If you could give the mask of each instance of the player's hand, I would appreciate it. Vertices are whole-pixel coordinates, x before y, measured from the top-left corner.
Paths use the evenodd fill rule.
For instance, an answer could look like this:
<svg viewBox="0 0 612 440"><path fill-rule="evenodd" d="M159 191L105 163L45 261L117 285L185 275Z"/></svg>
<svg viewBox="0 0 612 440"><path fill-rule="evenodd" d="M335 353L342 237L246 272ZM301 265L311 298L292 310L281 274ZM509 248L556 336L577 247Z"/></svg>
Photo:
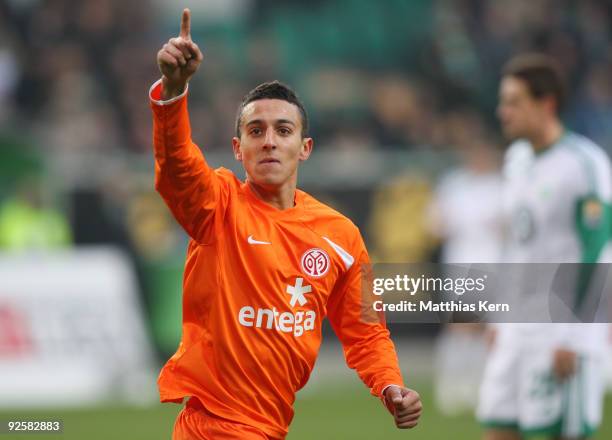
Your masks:
<svg viewBox="0 0 612 440"><path fill-rule="evenodd" d="M570 350L564 349L555 349L553 356L553 370L556 377L559 381L563 381L567 379L573 375L576 371L577 367L577 356L576 352Z"/></svg>
<svg viewBox="0 0 612 440"><path fill-rule="evenodd" d="M157 61L162 77L162 99L168 99L180 95L184 90L187 83L197 70L203 58L202 53L196 44L191 40L190 27L190 21L191 17L189 9L184 9L182 15L180 32L178 37L172 38L160 49L157 55Z"/></svg>
<svg viewBox="0 0 612 440"><path fill-rule="evenodd" d="M422 405L420 395L415 391L407 388L391 385L384 391L385 403L387 408L394 417L396 426L401 429L410 429L417 425L422 412Z"/></svg>

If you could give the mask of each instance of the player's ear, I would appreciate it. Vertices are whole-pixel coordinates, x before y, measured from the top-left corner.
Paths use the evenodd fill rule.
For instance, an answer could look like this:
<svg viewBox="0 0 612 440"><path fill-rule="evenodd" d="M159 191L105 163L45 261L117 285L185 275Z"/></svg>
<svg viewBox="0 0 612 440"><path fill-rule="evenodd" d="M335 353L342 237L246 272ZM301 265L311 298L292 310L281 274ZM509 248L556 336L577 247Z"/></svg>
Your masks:
<svg viewBox="0 0 612 440"><path fill-rule="evenodd" d="M240 138L236 137L232 137L232 144L234 155L236 160L242 162L242 155L240 143Z"/></svg>
<svg viewBox="0 0 612 440"><path fill-rule="evenodd" d="M306 161L309 157L312 151L313 147L313 139L309 137L307 137L302 139L302 143L299 158L300 161Z"/></svg>

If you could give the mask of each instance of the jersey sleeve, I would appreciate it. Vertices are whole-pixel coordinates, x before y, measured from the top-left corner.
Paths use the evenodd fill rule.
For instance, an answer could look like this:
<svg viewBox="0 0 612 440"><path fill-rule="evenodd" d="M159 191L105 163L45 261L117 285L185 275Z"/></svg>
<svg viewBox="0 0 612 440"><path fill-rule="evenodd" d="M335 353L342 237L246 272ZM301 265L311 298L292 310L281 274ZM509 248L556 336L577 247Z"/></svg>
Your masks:
<svg viewBox="0 0 612 440"><path fill-rule="evenodd" d="M361 237L358 235L358 242L353 255L358 256L340 281L330 298L328 305L328 317L335 332L343 346L345 358L349 368L355 369L361 379L375 396L380 397L384 389L390 385L404 386L394 345L384 323L384 316L375 311L372 305L372 292L368 282L371 277L371 268L369 258Z"/></svg>
<svg viewBox="0 0 612 440"><path fill-rule="evenodd" d="M574 194L575 230L582 248L581 263L597 263L604 248L609 240L612 229L611 207L612 197L612 173L610 161L606 153L599 147L584 137L574 135L570 138L574 141L571 148L574 169L570 169L566 176L566 194Z"/></svg>
<svg viewBox="0 0 612 440"><path fill-rule="evenodd" d="M603 251L611 239L612 227L612 211L610 202L612 191L612 179L609 159L604 152L587 143L581 147L582 154L578 156L578 163L582 172L576 174L574 186L580 189L575 204L575 227L577 236L581 246L580 267L578 274L576 289L576 296L574 306L576 310L580 310L592 286L591 282L600 262Z"/></svg>
<svg viewBox="0 0 612 440"><path fill-rule="evenodd" d="M612 207L610 203L603 200L595 195L582 198L577 201L575 213L576 217L576 226L582 246L582 257L581 259L583 263L597 263L605 246L611 238L612 230Z"/></svg>
<svg viewBox="0 0 612 440"><path fill-rule="evenodd" d="M161 79L152 86L149 94L151 107L153 112L153 132L155 167L155 188L160 194L178 222L194 241L204 244L213 241L215 236L214 229L215 219L221 216L227 203L229 188L220 175L209 166L199 148L191 139L191 133L187 103L187 89L182 95L166 101L161 101Z"/></svg>

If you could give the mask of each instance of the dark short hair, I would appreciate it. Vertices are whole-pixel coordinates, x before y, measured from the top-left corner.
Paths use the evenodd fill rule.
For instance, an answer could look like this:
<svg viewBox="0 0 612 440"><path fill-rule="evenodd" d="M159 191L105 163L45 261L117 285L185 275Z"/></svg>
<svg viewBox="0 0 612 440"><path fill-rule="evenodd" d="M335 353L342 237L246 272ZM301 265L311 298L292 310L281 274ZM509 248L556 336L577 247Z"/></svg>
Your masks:
<svg viewBox="0 0 612 440"><path fill-rule="evenodd" d="M283 100L295 105L298 109L300 113L302 125L301 135L305 138L308 134L308 117L304 105L295 92L288 86L276 80L263 83L254 88L245 95L238 109L235 126L237 138L241 136L240 127L244 108L251 102L263 99L276 99Z"/></svg>
<svg viewBox="0 0 612 440"><path fill-rule="evenodd" d="M503 67L502 74L505 76L512 76L525 81L532 97L539 99L549 96L551 96L555 99L557 112L562 111L566 103L567 91L567 87L564 75L558 62L553 58L547 55L538 53L529 53L519 55L513 58Z"/></svg>

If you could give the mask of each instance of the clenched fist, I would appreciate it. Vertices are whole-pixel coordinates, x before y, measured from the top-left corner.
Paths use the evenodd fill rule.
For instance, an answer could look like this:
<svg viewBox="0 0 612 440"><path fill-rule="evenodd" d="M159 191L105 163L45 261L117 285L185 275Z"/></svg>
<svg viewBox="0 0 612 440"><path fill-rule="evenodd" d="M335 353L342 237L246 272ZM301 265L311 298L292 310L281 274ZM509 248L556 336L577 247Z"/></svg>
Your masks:
<svg viewBox="0 0 612 440"><path fill-rule="evenodd" d="M183 92L189 80L197 70L203 58L202 53L196 44L191 40L190 29L190 9L184 9L182 15L180 32L178 37L172 38L161 48L157 55L157 61L162 77L162 99L167 100L179 95Z"/></svg>
<svg viewBox="0 0 612 440"><path fill-rule="evenodd" d="M391 385L384 391L384 402L389 412L393 415L396 426L401 429L407 429L414 428L417 424L422 412L422 404L419 394L415 391L407 388Z"/></svg>

